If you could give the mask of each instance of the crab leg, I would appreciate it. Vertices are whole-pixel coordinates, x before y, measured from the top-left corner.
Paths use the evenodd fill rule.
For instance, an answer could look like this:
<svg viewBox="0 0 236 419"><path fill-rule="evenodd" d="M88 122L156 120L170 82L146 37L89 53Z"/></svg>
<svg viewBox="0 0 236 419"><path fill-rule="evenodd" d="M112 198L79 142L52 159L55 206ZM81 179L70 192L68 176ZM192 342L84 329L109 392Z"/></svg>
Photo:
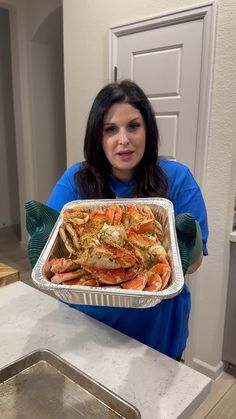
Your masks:
<svg viewBox="0 0 236 419"><path fill-rule="evenodd" d="M72 286L70 285L87 286L94 286L98 287L99 286L99 282L96 278L90 277L87 278L89 279L81 278L77 278L65 281L62 282L63 285Z"/></svg>
<svg viewBox="0 0 236 419"><path fill-rule="evenodd" d="M157 274L159 274L161 278L162 284L161 289L167 288L166 287L167 285L171 275L171 269L169 263L167 259L164 255L161 255L159 259L161 261L155 265L151 268L149 272L154 275Z"/></svg>
<svg viewBox="0 0 236 419"><path fill-rule="evenodd" d="M54 283L59 284L65 281L81 278L81 277L86 276L86 271L83 269L78 269L76 270L71 272L57 273L51 278L51 282Z"/></svg>
<svg viewBox="0 0 236 419"><path fill-rule="evenodd" d="M85 223L89 220L89 217L90 209L85 207L76 207L78 208L73 208L65 210L63 214L63 220L66 222L72 222L72 223L77 225L81 225Z"/></svg>
<svg viewBox="0 0 236 419"><path fill-rule="evenodd" d="M154 273L156 274L150 276L144 289L146 291L151 291L153 292L161 290L162 286L162 280L161 276L157 273Z"/></svg>
<svg viewBox="0 0 236 419"><path fill-rule="evenodd" d="M147 271L142 271L142 272L138 274L135 278L121 284L121 287L125 289L138 290L142 290L144 289L148 279L148 275Z"/></svg>
<svg viewBox="0 0 236 419"><path fill-rule="evenodd" d="M60 273L69 272L78 269L80 266L77 262L71 259L63 258L57 258L59 259L52 260L51 267L51 269L50 267L52 273Z"/></svg>
<svg viewBox="0 0 236 419"><path fill-rule="evenodd" d="M121 268L108 270L104 269L98 269L90 267L91 268L86 268L87 270L96 276L100 283L104 284L113 285L119 284L127 281L133 278L134 278L137 273L137 271L132 269L133 268L127 269L123 269Z"/></svg>
<svg viewBox="0 0 236 419"><path fill-rule="evenodd" d="M129 229L127 233L127 237L128 239L132 244L141 248L147 248L154 245L155 243L153 239L148 238L148 237L143 235L136 232L131 229Z"/></svg>
<svg viewBox="0 0 236 419"><path fill-rule="evenodd" d="M71 242L70 241L67 235L63 226L60 226L59 230L59 234L62 240L63 241L66 248L70 254L71 255L76 255L77 252L75 248Z"/></svg>

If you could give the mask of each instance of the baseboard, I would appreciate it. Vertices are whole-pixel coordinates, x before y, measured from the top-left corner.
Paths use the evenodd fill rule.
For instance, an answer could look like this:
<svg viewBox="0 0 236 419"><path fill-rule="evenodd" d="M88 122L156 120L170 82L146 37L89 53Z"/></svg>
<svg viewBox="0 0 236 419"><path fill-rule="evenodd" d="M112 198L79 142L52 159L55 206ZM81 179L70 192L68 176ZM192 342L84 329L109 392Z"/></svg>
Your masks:
<svg viewBox="0 0 236 419"><path fill-rule="evenodd" d="M215 366L213 366L200 360L201 359L193 358L193 364L191 367L196 370L206 375L215 381L221 374L226 368L225 363L221 361Z"/></svg>

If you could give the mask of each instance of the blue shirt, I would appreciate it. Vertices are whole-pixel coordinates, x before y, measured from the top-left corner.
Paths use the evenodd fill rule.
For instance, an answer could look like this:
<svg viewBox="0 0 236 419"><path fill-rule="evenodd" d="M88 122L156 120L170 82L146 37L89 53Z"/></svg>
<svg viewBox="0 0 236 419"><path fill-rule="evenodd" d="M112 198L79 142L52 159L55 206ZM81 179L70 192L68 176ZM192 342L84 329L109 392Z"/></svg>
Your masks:
<svg viewBox="0 0 236 419"><path fill-rule="evenodd" d="M173 358L177 358L185 349L188 336L188 322L191 305L190 293L186 283L183 289L179 295L171 299L167 299L153 307L149 308L132 308L106 307L83 305L76 305L70 304L70 306L85 313L90 316L151 347ZM187 167L178 162L170 160L161 160L160 164L167 176L168 180L168 199L173 202L175 215L182 213L191 213L199 223L202 231L203 245L203 253L207 255L207 250L206 246L208 235L207 215L204 201L199 187L193 176ZM71 201L80 199L79 194L74 181L74 174L81 167L81 163L77 163L65 171L53 190L47 204L59 212L65 204ZM110 181L110 187L116 196L123 198L127 198L132 197L132 193L133 185L131 181L121 181L112 177Z"/></svg>

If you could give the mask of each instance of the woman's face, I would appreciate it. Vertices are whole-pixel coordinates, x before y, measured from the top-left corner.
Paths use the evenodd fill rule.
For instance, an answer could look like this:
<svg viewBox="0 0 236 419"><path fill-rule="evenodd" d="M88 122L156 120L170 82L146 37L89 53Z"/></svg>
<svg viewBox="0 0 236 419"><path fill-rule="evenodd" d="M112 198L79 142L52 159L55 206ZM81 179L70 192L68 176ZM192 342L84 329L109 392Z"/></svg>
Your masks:
<svg viewBox="0 0 236 419"><path fill-rule="evenodd" d="M112 167L112 174L117 178L121 180L128 180L132 179L134 170L141 160L145 150L146 134L145 123L141 114L138 110L129 104L125 103L118 103L113 105L112 105L105 115L103 127L102 145L105 154Z"/></svg>

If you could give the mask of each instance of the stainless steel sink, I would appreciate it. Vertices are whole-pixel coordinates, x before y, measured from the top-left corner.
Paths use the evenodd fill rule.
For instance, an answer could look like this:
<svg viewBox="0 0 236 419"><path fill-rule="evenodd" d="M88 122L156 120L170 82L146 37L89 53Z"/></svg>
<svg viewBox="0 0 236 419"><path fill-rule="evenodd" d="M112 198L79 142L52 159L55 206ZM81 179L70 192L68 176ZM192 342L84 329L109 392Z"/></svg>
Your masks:
<svg viewBox="0 0 236 419"><path fill-rule="evenodd" d="M132 419L141 418L139 411L133 406L87 375L83 372L75 368L51 351L45 350L39 350L33 352L0 370L0 383L1 417L5 419L76 419L80 418L89 419L112 419L123 418Z"/></svg>

